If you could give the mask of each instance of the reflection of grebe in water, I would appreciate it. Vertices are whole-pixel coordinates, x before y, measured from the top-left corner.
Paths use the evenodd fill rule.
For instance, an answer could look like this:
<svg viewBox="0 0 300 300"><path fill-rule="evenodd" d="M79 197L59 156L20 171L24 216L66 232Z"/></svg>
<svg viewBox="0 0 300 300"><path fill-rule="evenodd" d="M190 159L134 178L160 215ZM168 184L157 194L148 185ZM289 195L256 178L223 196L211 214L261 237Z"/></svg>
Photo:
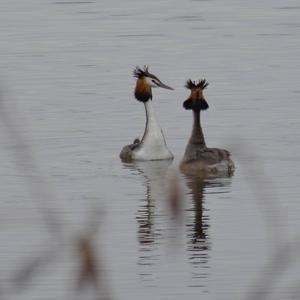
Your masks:
<svg viewBox="0 0 300 300"><path fill-rule="evenodd" d="M204 196L203 194L207 183L203 180L196 177L186 177L186 183L190 191L192 197L194 217L191 221L192 224L187 226L190 226L190 231L188 235L190 240L190 243L193 244L201 243L205 244L207 233L206 233L208 226L208 216L204 217L203 214L204 210L203 208L204 200ZM207 250L208 248L207 246L203 246L202 250Z"/></svg>
<svg viewBox="0 0 300 300"><path fill-rule="evenodd" d="M137 263L140 267L139 272L140 279L146 284L150 284L156 281L154 268L156 267L161 255L161 249L157 245L161 244L164 238L163 236L164 226L164 214L162 213L165 196L165 180L168 169L172 161L170 160L161 160L159 161L136 161L133 163L124 164L125 167L131 169L134 173L138 172L143 181L143 185L145 188L145 195L139 201L136 217L138 226L137 229L137 237L139 244L139 255L137 259Z"/></svg>
<svg viewBox="0 0 300 300"><path fill-rule="evenodd" d="M138 172L142 179L145 187L145 196L139 200L136 219L138 225L137 232L137 236L139 244L139 255L137 263L140 267L140 275L142 280L149 283L155 281L155 271L164 253L165 248L161 245L172 245L172 247L178 247L178 236L184 232L175 228L170 215L167 210L166 201L166 176L170 174L170 169L171 161L151 161L147 162L136 162L123 165L127 168L133 170L135 174ZM207 285L202 281L208 277L209 259L209 254L211 245L208 231L209 225L209 211L205 209L204 203L206 195L212 191L213 193L224 192L223 186L228 185L230 178L225 178L216 180L204 180L197 176L184 176L180 177L187 187L187 196L183 197L182 204L186 209L184 216L184 228L186 231L187 242L183 245L187 252L182 255L187 254L192 268L192 278L195 280L190 283L192 285L205 287Z"/></svg>
<svg viewBox="0 0 300 300"><path fill-rule="evenodd" d="M227 178L223 179L205 180L200 177L190 175L185 177L186 184L190 193L192 202L192 208L187 211L191 211L192 217L191 215L187 224L188 232L187 234L188 238L188 250L190 253L190 260L192 264L197 265L207 263L209 257L210 243L210 238L208 233L209 223L209 217L208 212L205 208L205 199L207 194L208 196L211 190L214 193L224 193L227 191L222 188L231 184L231 179Z"/></svg>
<svg viewBox="0 0 300 300"><path fill-rule="evenodd" d="M163 160L161 161L142 161L126 164L127 167L133 170L137 170L144 179L145 191L145 197L139 206L136 217L139 225L138 230L138 239L141 246L149 246L155 242L155 240L161 236L161 229L158 228L157 224L160 220L158 210L163 208L165 197L165 185L167 172L169 167L172 162L171 160Z"/></svg>

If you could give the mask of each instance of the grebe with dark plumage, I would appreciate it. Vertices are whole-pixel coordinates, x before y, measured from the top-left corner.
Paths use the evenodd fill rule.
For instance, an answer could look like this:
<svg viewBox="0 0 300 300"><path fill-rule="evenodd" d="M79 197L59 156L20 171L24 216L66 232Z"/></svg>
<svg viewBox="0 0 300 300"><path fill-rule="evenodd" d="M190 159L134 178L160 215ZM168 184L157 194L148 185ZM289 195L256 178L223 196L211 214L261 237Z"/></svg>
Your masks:
<svg viewBox="0 0 300 300"><path fill-rule="evenodd" d="M162 83L155 75L149 73L147 65L143 69L137 67L134 71L134 77L137 78L135 90L134 94L136 99L144 104L146 115L146 127L142 139L135 139L132 144L124 146L120 154L120 157L123 161L128 162L135 160L164 160L173 159L173 155L168 148L162 131L157 121L152 104L152 88L159 87L171 90L174 89Z"/></svg>
<svg viewBox="0 0 300 300"><path fill-rule="evenodd" d="M209 108L209 106L203 95L203 90L208 86L208 82L204 79L196 83L190 80L188 80L185 87L191 90L190 97L184 101L183 106L185 109L193 111L193 127L191 136L185 150L184 156L180 164L180 168L183 173L199 175L205 177L212 177L229 176L233 175L234 169L234 164L230 156L231 156L229 151L223 149L213 148L207 148L201 124L200 115L201 110L205 110Z"/></svg>

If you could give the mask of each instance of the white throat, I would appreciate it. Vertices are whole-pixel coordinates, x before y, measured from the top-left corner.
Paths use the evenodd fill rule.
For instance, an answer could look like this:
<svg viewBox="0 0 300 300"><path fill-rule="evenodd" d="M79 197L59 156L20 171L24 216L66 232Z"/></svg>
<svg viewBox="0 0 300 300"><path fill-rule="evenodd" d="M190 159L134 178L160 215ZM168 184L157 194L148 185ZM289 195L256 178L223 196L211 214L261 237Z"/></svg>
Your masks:
<svg viewBox="0 0 300 300"><path fill-rule="evenodd" d="M146 114L146 120L147 118L145 131L140 145L134 150L132 155L133 159L138 160L159 160L172 159L173 155L167 147L165 139L162 131L160 127L157 122L151 100L144 103Z"/></svg>

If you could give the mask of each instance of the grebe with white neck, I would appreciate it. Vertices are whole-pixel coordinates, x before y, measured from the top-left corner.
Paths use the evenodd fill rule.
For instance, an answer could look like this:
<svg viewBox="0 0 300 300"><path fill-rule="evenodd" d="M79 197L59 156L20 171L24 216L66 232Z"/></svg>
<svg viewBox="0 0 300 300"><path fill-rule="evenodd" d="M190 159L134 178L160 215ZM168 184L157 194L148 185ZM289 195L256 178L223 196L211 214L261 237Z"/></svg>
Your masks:
<svg viewBox="0 0 300 300"><path fill-rule="evenodd" d="M138 67L134 70L134 75L137 79L135 90L135 98L144 104L146 115L146 126L142 140L136 139L134 140L133 144L124 146L120 154L120 157L123 161L128 162L135 160L145 161L146 160L166 160L173 159L173 155L168 148L162 131L157 121L152 103L152 88L160 87L165 89L174 90L170 87L161 82L155 75L149 73L148 68L146 66L142 69Z"/></svg>
<svg viewBox="0 0 300 300"><path fill-rule="evenodd" d="M234 164L230 157L230 152L224 149L212 148L207 148L201 125L200 114L201 110L205 110L209 108L208 104L203 95L203 90L208 86L208 82L204 79L196 83L188 79L185 87L191 90L190 97L183 103L183 107L188 110L192 110L194 119L192 133L186 148L185 153L180 165L181 171L186 174L192 174L204 177L220 177L233 175L234 171Z"/></svg>

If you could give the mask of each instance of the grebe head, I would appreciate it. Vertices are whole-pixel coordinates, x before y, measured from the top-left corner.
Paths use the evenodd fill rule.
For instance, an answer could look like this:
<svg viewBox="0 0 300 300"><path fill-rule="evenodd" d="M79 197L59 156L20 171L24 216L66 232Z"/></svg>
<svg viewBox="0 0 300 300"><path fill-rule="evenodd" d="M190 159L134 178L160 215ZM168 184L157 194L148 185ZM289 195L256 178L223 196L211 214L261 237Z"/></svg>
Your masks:
<svg viewBox="0 0 300 300"><path fill-rule="evenodd" d="M142 69L138 67L137 66L133 73L137 79L135 91L135 98L139 101L143 102L147 102L150 99L152 99L152 92L151 88L161 87L167 89L172 90L174 89L170 87L161 82L156 76L150 73L149 73L147 65L146 67L145 65L143 69Z"/></svg>
<svg viewBox="0 0 300 300"><path fill-rule="evenodd" d="M183 107L188 110L189 109L191 109L197 112L201 110L205 110L209 108L208 104L205 99L203 95L203 90L207 87L209 83L204 79L200 80L197 84L193 81L190 79L186 82L185 86L186 88L191 90L191 93L189 98L183 103Z"/></svg>

